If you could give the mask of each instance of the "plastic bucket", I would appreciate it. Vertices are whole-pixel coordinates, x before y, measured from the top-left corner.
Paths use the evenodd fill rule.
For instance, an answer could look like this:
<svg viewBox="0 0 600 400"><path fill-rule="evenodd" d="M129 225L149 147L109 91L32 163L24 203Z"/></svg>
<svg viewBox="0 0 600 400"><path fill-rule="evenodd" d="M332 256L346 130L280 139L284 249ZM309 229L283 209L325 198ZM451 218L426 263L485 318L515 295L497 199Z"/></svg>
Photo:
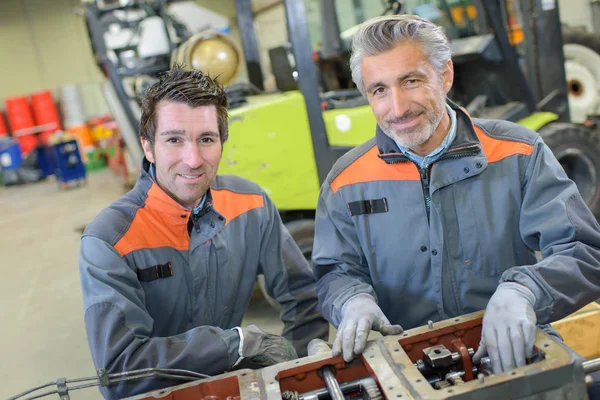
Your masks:
<svg viewBox="0 0 600 400"><path fill-rule="evenodd" d="M7 116L10 127L13 133L13 135L19 143L22 154L27 155L37 146L38 142L35 133L19 134L19 130L30 130L35 127L35 124L32 111L27 99L24 95L19 97L13 97L5 100Z"/></svg>
<svg viewBox="0 0 600 400"><path fill-rule="evenodd" d="M78 144L79 149L84 162L87 162L87 153L93 151L96 147L92 137L91 131L88 125L84 124L85 125L80 125L69 128L67 132L74 136Z"/></svg>
<svg viewBox="0 0 600 400"><path fill-rule="evenodd" d="M31 96L31 102L35 120L38 126L41 126L42 130L40 136L41 142L44 144L48 144L48 137L53 133L61 129L60 119L58 111L51 92L49 91L37 92Z"/></svg>
<svg viewBox="0 0 600 400"><path fill-rule="evenodd" d="M8 130L7 126L5 122L4 115L2 111L0 111L0 137L3 137L8 136Z"/></svg>
<svg viewBox="0 0 600 400"><path fill-rule="evenodd" d="M33 128L35 124L31 108L25 95L20 97L7 98L5 101L8 120L10 127L13 132L23 129Z"/></svg>

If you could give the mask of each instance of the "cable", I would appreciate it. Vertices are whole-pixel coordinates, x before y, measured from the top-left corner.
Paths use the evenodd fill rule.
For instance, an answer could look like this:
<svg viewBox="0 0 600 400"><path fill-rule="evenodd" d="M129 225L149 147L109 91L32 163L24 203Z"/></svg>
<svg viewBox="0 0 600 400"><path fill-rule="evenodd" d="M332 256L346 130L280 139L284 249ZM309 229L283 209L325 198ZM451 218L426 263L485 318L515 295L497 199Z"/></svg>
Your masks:
<svg viewBox="0 0 600 400"><path fill-rule="evenodd" d="M192 381L211 377L208 375L187 370L176 369L148 368L144 369L109 374L103 369L98 369L96 377L90 377L70 379L63 378L49 383L32 388L8 399L9 400L16 400L39 390L55 385L57 389L27 397L23 400L31 400L55 394L68 393L69 390L77 390L91 387L100 386L106 387L121 382L130 381L148 378L157 378L172 379L184 381ZM91 382L75 386L69 387L67 383L81 383L83 382Z"/></svg>

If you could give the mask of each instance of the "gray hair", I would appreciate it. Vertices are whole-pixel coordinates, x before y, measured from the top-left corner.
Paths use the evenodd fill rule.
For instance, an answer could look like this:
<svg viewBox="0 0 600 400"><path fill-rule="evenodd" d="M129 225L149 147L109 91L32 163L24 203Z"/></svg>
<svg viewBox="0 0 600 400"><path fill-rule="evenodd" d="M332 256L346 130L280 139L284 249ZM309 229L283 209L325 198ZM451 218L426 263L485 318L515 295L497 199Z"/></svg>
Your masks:
<svg viewBox="0 0 600 400"><path fill-rule="evenodd" d="M352 54L350 60L350 66L352 78L360 92L364 95L365 90L361 72L361 62L364 57L376 55L390 50L403 41L413 40L420 43L423 52L435 69L441 73L451 57L450 43L442 28L429 21L413 15L392 15L372 18L364 22L354 36L352 44Z"/></svg>

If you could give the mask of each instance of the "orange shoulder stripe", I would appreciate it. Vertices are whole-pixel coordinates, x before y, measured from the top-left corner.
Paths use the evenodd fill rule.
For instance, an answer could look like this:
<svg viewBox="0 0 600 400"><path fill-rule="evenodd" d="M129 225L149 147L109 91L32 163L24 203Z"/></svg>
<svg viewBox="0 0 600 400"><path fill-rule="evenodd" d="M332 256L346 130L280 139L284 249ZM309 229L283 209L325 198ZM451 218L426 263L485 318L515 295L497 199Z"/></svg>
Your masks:
<svg viewBox="0 0 600 400"><path fill-rule="evenodd" d="M125 234L115 245L115 249L123 256L133 251L147 248L170 247L179 250L187 250L189 247L189 236L187 230L187 224L188 218L170 218L165 220L165 215L157 213L155 209L165 205L162 198L166 196L162 192L157 185L152 185L148 193L148 197L146 201L146 206L138 210L129 228ZM157 191L161 193L153 193Z"/></svg>
<svg viewBox="0 0 600 400"><path fill-rule="evenodd" d="M335 193L342 187L352 184L364 182L391 180L420 180L419 172L413 163L404 162L393 164L387 164L377 156L379 150L374 146L342 171L331 183L331 190Z"/></svg>
<svg viewBox="0 0 600 400"><path fill-rule="evenodd" d="M531 155L533 151L534 146L525 143L508 140L505 140L493 138L486 134L481 128L474 126L474 128L480 141L488 163L491 163L499 161L507 157L518 154L527 155Z"/></svg>
<svg viewBox="0 0 600 400"><path fill-rule="evenodd" d="M214 208L226 218L226 223L227 223L244 213L256 208L264 207L264 200L262 195L258 194L241 194L225 189L217 190L211 189Z"/></svg>

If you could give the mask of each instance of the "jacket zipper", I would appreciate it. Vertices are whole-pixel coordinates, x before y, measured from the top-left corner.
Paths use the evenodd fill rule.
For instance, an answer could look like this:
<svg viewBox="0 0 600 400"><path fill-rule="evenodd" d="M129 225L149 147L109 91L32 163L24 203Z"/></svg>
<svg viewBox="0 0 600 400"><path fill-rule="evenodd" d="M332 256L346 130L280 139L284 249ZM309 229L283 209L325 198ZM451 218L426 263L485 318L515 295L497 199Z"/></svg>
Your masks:
<svg viewBox="0 0 600 400"><path fill-rule="evenodd" d="M415 163L420 175L420 179L422 187L426 211L428 226L430 223L430 210L431 206L430 183L430 174L432 166L439 161L459 159L467 157L476 156L480 151L480 147L477 145L470 145L449 150L439 158L433 162L421 168ZM393 164L401 162L409 162L411 160L403 154L399 153L400 154L383 155L381 158L385 157L384 161L389 164Z"/></svg>

